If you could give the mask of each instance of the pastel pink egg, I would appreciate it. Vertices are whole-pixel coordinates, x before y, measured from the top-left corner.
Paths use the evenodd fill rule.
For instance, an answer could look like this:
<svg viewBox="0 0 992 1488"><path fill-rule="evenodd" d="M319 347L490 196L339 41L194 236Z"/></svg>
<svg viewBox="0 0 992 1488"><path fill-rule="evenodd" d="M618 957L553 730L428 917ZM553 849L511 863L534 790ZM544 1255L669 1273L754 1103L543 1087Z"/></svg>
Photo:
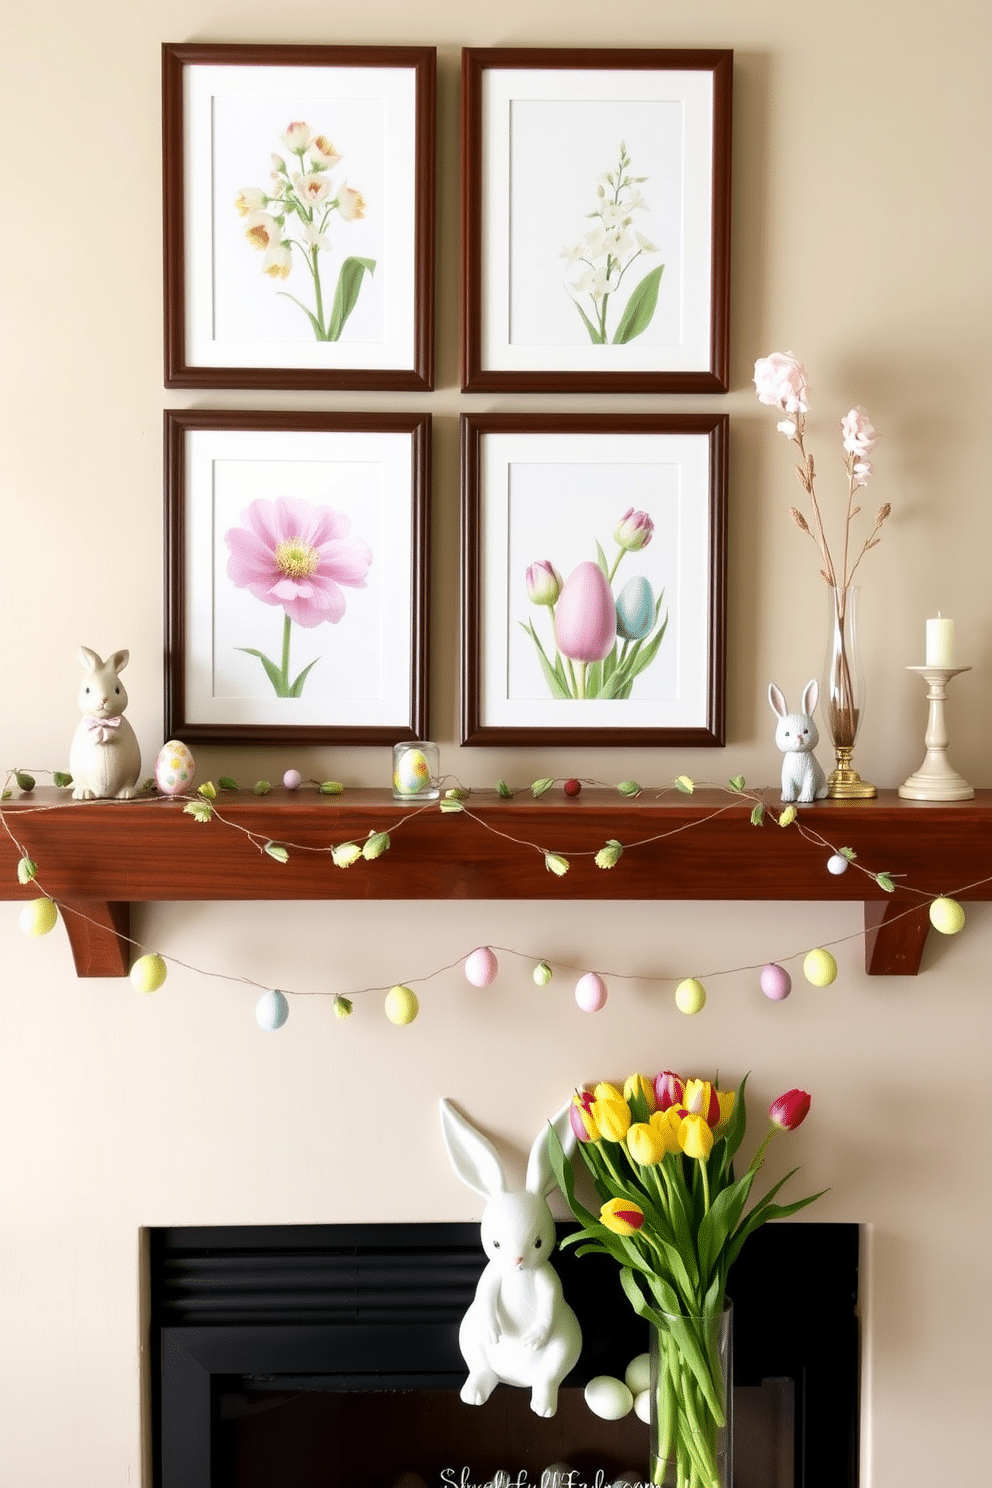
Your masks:
<svg viewBox="0 0 992 1488"><path fill-rule="evenodd" d="M781 967L773 962L764 966L760 972L759 979L761 989L765 996L771 1000L779 1001L788 997L792 988L791 976Z"/></svg>
<svg viewBox="0 0 992 1488"><path fill-rule="evenodd" d="M473 985L480 988L490 985L496 977L499 969L497 957L489 947L481 947L472 952L467 958L465 964L465 975L468 981Z"/></svg>
<svg viewBox="0 0 992 1488"><path fill-rule="evenodd" d="M608 991L603 979L596 973L590 972L584 974L579 980L575 989L575 999L579 1007L585 1012L596 1012L602 1009L608 999Z"/></svg>

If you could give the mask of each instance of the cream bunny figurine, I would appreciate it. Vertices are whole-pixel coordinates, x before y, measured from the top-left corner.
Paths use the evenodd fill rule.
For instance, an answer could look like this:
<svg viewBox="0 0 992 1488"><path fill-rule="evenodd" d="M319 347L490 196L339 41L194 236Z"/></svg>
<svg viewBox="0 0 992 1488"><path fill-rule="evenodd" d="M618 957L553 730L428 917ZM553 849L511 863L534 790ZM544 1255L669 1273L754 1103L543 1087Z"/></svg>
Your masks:
<svg viewBox="0 0 992 1488"><path fill-rule="evenodd" d="M134 795L141 767L139 746L132 727L122 715L129 699L118 675L130 658L128 650L118 650L104 662L97 653L86 647L80 647L78 655L85 671L78 695L78 703L83 716L78 724L70 747L69 766L73 781L73 798L79 800L111 798L128 798Z"/></svg>
<svg viewBox="0 0 992 1488"><path fill-rule="evenodd" d="M556 1186L547 1150L548 1128L544 1126L531 1147L524 1190L508 1190L501 1160L494 1146L443 1098L440 1103L442 1133L451 1165L459 1179L487 1199L481 1222L482 1245L489 1262L479 1280L474 1298L459 1327L459 1346L470 1371L460 1393L464 1403L482 1405L499 1382L531 1389L531 1408L542 1418L556 1414L559 1386L580 1355L582 1339L578 1318L564 1299L559 1278L549 1262L556 1238L554 1219L544 1197ZM574 1145L567 1105L552 1122L566 1152Z"/></svg>
<svg viewBox="0 0 992 1488"><path fill-rule="evenodd" d="M769 702L778 719L776 730L776 744L784 754L781 779L781 798L783 802L809 803L827 796L828 790L825 774L813 751L819 741L819 734L812 716L818 700L818 683L812 678L803 692L801 712L789 713L783 692L772 682L769 686Z"/></svg>

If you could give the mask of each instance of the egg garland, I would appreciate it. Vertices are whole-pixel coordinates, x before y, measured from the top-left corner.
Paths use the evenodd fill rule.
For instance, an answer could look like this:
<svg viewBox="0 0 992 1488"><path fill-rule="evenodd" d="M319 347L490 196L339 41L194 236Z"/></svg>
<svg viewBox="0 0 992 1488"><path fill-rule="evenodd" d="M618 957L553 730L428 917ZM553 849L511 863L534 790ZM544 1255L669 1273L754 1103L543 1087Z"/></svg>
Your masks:
<svg viewBox="0 0 992 1488"><path fill-rule="evenodd" d="M821 988L832 984L836 978L838 970L836 960L830 952L822 948L814 948L808 952L804 960L803 969L806 979L811 985Z"/></svg>
<svg viewBox="0 0 992 1488"><path fill-rule="evenodd" d="M600 1011L606 1004L608 997L608 990L602 978L596 972L588 972L581 976L575 987L575 1000L580 1009L585 1012L592 1013Z"/></svg>
<svg viewBox="0 0 992 1488"><path fill-rule="evenodd" d="M782 967L775 963L769 963L764 966L759 974L759 981L761 990L767 999L774 1001L782 1001L790 995L792 988L792 979L788 972Z"/></svg>
<svg viewBox="0 0 992 1488"><path fill-rule="evenodd" d="M150 953L139 957L130 968L129 979L136 990L144 994L152 993L160 989L167 979L167 967L163 958L158 953Z"/></svg>
<svg viewBox="0 0 992 1488"><path fill-rule="evenodd" d="M705 989L700 981L694 978L689 978L681 981L678 985L675 992L675 1001L679 1011L686 1015L691 1016L700 1012L705 1005L706 995Z"/></svg>
<svg viewBox="0 0 992 1488"><path fill-rule="evenodd" d="M956 934L963 928L965 921L965 914L961 905L956 901L947 897L940 897L931 902L929 916L932 925L940 934L951 935Z"/></svg>
<svg viewBox="0 0 992 1488"><path fill-rule="evenodd" d="M387 1019L394 1024L399 1026L411 1024L419 1013L419 1001L415 993L406 985L395 985L386 995L384 1006Z"/></svg>
<svg viewBox="0 0 992 1488"><path fill-rule="evenodd" d="M478 988L483 988L492 984L499 971L498 959L489 947L480 947L471 953L466 960L464 969L466 978L470 984Z"/></svg>
<svg viewBox="0 0 992 1488"><path fill-rule="evenodd" d="M275 988L264 992L256 1004L255 1015L258 1026L264 1031L270 1032L280 1030L285 1024L289 1015L289 1007L288 1000L282 992Z"/></svg>
<svg viewBox="0 0 992 1488"><path fill-rule="evenodd" d="M46 935L54 928L59 918L57 906L49 897L42 897L25 903L19 912L19 924L23 933L32 937L40 937Z"/></svg>

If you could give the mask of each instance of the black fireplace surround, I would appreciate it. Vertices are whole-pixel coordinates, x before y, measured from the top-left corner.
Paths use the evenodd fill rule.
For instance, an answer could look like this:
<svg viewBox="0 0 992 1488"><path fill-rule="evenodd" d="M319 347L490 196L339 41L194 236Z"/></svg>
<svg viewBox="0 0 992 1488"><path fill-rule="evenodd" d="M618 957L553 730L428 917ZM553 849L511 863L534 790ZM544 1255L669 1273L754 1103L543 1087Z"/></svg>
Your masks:
<svg viewBox="0 0 992 1488"><path fill-rule="evenodd" d="M250 1479L229 1461L224 1418L245 1389L340 1392L454 1391L453 1402L466 1374L456 1334L485 1262L474 1223L171 1228L148 1231L153 1373L154 1488L239 1488ZM764 1226L751 1237L732 1271L727 1291L734 1303L734 1385L791 1381L795 1488L858 1488L859 1331L857 1313L859 1234L857 1225L781 1222ZM567 1298L580 1317L585 1345L579 1364L566 1383L581 1386L596 1374L623 1375L627 1361L647 1347L646 1327L626 1303L611 1259L556 1250L555 1264ZM377 1488L375 1443L389 1432L356 1424L365 1433L360 1470L332 1471L333 1446L319 1471L295 1472L288 1451L277 1474L262 1475L271 1488L310 1488L311 1484ZM348 1421L362 1422L354 1394L338 1394ZM454 1406L479 1423L497 1396L484 1408ZM560 1222L559 1237L575 1226Z"/></svg>

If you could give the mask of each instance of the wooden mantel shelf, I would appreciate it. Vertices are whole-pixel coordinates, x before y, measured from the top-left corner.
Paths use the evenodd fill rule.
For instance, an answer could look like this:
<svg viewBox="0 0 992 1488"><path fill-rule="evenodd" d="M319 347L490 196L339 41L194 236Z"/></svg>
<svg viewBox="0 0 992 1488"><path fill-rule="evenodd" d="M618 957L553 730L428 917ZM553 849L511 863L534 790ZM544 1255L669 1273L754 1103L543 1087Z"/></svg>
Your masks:
<svg viewBox="0 0 992 1488"><path fill-rule="evenodd" d="M917 974L929 927L927 896L947 894L962 900L992 900L992 790L978 791L971 802L907 802L890 790L865 803L827 802L800 808L799 820L836 848L851 847L864 869L892 874L898 886L892 895L853 865L840 877L826 872L827 851L791 827L751 825L752 800L713 790L659 798L654 790L630 800L613 791L588 789L572 801L555 790L536 800L527 792L503 801L490 792L473 793L466 804L471 814L441 812L438 803L407 805L381 790L349 789L341 796L322 796L314 790L220 793L215 804L223 819L200 824L184 811L184 802L162 798L78 803L54 787L16 797L3 804L7 832L0 833L0 898L27 899L45 891L61 906L79 976L123 976L130 964L129 905L153 901L421 899L864 901L866 970L871 974ZM389 830L393 847L376 860L341 869L331 861L330 845L365 838L373 830ZM597 869L591 856L612 837L628 849L612 870ZM545 868L543 853L521 843L560 853L571 861L570 872L559 878ZM37 884L19 885L16 869L21 850L38 864ZM290 846L289 861L280 864L260 848L267 840ZM769 808L780 809L776 790L759 793Z"/></svg>

